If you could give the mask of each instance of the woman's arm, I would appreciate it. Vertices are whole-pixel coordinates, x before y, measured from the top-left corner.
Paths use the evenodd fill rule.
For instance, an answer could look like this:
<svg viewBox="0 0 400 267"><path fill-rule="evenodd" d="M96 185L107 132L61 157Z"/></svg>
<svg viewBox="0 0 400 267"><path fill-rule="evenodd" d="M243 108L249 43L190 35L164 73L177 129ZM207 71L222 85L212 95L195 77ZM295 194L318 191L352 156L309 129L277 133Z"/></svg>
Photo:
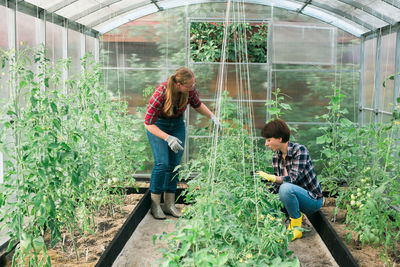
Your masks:
<svg viewBox="0 0 400 267"><path fill-rule="evenodd" d="M207 106L202 103L201 103L200 107L194 109L196 110L196 111L205 116L209 118L211 118L211 116L213 113L209 110Z"/></svg>
<svg viewBox="0 0 400 267"><path fill-rule="evenodd" d="M163 131L157 126L154 124L148 125L144 124L146 129L151 133L156 136L164 140L168 137L168 134Z"/></svg>

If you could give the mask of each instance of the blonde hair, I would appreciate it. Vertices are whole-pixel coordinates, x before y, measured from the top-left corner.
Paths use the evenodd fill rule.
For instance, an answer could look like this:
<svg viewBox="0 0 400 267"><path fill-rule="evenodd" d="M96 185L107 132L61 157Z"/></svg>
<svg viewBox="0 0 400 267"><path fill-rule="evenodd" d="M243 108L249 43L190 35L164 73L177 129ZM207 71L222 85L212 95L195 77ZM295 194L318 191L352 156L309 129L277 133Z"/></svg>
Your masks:
<svg viewBox="0 0 400 267"><path fill-rule="evenodd" d="M166 92L166 98L163 110L165 114L169 117L174 115L174 103L178 103L177 110L181 109L187 104L189 93L187 92L182 92L178 91L176 85L178 84L176 83L185 84L194 77L193 73L190 69L185 67L181 67L175 71L175 73L168 78Z"/></svg>

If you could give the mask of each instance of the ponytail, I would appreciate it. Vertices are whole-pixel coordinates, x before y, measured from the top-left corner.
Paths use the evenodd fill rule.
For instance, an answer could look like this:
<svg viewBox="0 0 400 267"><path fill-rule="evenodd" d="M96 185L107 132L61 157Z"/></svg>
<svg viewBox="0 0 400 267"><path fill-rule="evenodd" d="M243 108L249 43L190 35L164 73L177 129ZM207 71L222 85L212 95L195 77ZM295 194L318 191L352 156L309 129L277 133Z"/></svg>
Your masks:
<svg viewBox="0 0 400 267"><path fill-rule="evenodd" d="M163 110L165 114L169 117L174 115L174 104L176 111L186 106L187 104L189 93L187 92L179 92L176 87L177 83L185 84L188 81L194 77L193 72L189 69L185 67L180 67L182 68L177 69L174 74L169 77L167 81L166 98Z"/></svg>

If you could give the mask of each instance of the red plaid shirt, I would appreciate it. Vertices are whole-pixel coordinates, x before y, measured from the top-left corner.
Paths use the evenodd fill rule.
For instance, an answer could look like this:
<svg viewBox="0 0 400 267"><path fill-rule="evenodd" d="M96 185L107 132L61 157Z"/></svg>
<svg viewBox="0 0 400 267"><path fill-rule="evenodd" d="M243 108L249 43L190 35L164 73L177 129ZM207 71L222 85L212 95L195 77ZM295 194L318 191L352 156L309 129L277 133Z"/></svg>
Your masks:
<svg viewBox="0 0 400 267"><path fill-rule="evenodd" d="M153 94L150 98L148 107L145 115L145 119L144 124L149 125L154 124L159 115L160 116L168 119L168 117L163 111L165 101L167 81L163 83L159 84ZM188 103L194 108L200 107L201 103L199 96L195 88L193 88L193 91L189 91ZM176 118L183 114L187 107L187 105L178 110L174 115L169 118Z"/></svg>

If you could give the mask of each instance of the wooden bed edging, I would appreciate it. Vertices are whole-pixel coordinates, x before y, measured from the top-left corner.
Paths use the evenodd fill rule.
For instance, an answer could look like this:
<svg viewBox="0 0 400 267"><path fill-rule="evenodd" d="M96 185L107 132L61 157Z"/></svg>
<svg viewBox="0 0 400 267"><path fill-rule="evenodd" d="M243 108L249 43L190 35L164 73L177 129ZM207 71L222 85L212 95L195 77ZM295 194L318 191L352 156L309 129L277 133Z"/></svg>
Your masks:
<svg viewBox="0 0 400 267"><path fill-rule="evenodd" d="M330 223L322 213L323 212L319 211L308 216L307 217L314 227L327 247L337 263L341 267L358 267L358 264L346 246L340 238Z"/></svg>

